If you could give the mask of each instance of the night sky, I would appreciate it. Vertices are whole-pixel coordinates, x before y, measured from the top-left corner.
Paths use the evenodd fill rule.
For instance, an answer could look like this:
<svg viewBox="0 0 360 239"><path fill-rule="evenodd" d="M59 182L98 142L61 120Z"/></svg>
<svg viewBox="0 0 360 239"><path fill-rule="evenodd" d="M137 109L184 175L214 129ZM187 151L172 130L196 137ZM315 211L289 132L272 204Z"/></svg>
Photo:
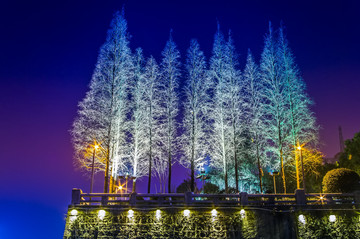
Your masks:
<svg viewBox="0 0 360 239"><path fill-rule="evenodd" d="M270 19L276 28L283 21L297 63L308 88L308 92L315 104L313 109L322 128L321 133L322 149L328 158L339 152L338 125L342 126L345 139L353 137L354 133L360 131L360 1L258 1L254 0L242 1L142 1L32 1L2 0L0 4L0 136L0 203L1 207L0 226L0 238L61 238L64 228L65 216L72 188L77 187L89 191L89 178L74 168L69 131L77 110L77 104L85 95L96 61L99 48L103 44L113 13L125 4L125 12L133 50L137 47L142 47L146 56L152 55L158 59L172 28L174 40L178 44L183 60L191 38L197 38L208 59L209 58L218 19L223 33L232 30L241 66L244 67L247 49L251 49L258 62L263 46L263 39ZM184 177L184 170L177 170L173 180L178 184ZM97 177L96 188L100 192L103 182L101 177ZM145 179L139 186L140 191L145 191Z"/></svg>

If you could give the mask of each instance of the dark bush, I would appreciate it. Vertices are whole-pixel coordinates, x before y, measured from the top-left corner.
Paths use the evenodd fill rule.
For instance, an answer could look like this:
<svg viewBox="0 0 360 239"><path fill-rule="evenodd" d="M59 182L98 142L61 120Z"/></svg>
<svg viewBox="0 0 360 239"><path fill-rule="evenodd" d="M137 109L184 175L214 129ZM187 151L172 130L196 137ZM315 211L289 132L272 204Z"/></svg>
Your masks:
<svg viewBox="0 0 360 239"><path fill-rule="evenodd" d="M191 183L190 179L187 179L183 181L184 182L180 184L176 189L176 193L181 193L190 192L191 190ZM198 193L199 191L195 182L195 193Z"/></svg>
<svg viewBox="0 0 360 239"><path fill-rule="evenodd" d="M218 194L219 192L220 191L218 186L209 182L207 182L204 186L204 193L207 194Z"/></svg>
<svg viewBox="0 0 360 239"><path fill-rule="evenodd" d="M349 169L343 168L337 168L339 169L334 169L330 171L324 176L322 184L323 186L323 192L326 193L349 193L360 189L359 185L360 177L355 171Z"/></svg>

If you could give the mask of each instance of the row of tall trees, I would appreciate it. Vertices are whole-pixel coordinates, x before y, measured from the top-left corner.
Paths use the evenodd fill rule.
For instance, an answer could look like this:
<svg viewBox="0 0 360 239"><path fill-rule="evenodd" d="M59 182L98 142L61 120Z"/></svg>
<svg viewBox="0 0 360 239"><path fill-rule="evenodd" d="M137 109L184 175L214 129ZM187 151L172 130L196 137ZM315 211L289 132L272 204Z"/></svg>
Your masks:
<svg viewBox="0 0 360 239"><path fill-rule="evenodd" d="M191 191L195 191L195 177L198 172L209 166L216 174L216 183L227 192L231 186L240 191L240 184L246 177L254 176L259 180L258 187L262 192L262 175L264 170L281 171L284 192L286 190L285 165L289 162L294 162L296 174L299 179L298 160L295 148L299 145L316 146L318 128L313 114L310 109L311 103L305 91L305 85L299 74L282 28L274 34L271 24L265 38L265 44L259 67L249 50L245 68L241 71L231 32L225 37L220 30L219 25L215 35L212 55L208 64L197 40L191 40L184 66L181 65L180 54L170 32L170 37L165 46L160 64L152 57L145 59L140 48L132 52L129 45L129 34L127 30L127 23L123 13L116 13L110 27L105 44L101 47L94 73L90 83L90 88L85 97L79 104L78 116L75 120L72 131L76 162L80 167L105 172L104 192L112 192L114 180L119 176L130 175L133 179L133 191L136 187L136 180L144 176L148 177L148 193L152 185L151 180L154 175L158 178L159 190L171 192L172 165L177 161L190 170ZM98 150L93 149L94 141L101 145Z"/></svg>

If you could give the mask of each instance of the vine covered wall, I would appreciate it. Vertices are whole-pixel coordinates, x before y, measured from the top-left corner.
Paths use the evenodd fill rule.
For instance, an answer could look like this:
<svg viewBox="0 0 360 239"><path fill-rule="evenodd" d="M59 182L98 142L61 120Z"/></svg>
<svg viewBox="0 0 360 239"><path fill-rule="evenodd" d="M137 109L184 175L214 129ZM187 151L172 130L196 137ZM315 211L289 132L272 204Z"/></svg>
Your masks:
<svg viewBox="0 0 360 239"><path fill-rule="evenodd" d="M70 206L67 216L64 239L77 238L100 238L104 239L117 238L360 238L360 218L357 210L322 210L316 209L310 210L306 209L274 210L255 208L187 208L172 208L152 209L136 208L130 209L111 207L76 207Z"/></svg>

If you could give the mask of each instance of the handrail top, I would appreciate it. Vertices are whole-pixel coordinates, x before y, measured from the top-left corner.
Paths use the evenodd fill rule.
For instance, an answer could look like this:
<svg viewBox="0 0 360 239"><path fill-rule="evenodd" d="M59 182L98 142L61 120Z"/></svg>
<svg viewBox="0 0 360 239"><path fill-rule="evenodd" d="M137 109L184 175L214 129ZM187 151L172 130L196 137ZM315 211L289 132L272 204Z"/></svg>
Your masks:
<svg viewBox="0 0 360 239"><path fill-rule="evenodd" d="M99 197L103 196L112 197L131 197L129 196L133 193L80 193L81 197ZM185 195L187 193L136 193L135 192L136 196L147 197L181 197ZM354 193L306 193L304 194L308 197L315 196L345 196L343 197L350 196L354 196ZM234 194L197 194L191 193L192 197L240 197L240 193ZM249 197L295 197L295 194L250 194L244 193Z"/></svg>

